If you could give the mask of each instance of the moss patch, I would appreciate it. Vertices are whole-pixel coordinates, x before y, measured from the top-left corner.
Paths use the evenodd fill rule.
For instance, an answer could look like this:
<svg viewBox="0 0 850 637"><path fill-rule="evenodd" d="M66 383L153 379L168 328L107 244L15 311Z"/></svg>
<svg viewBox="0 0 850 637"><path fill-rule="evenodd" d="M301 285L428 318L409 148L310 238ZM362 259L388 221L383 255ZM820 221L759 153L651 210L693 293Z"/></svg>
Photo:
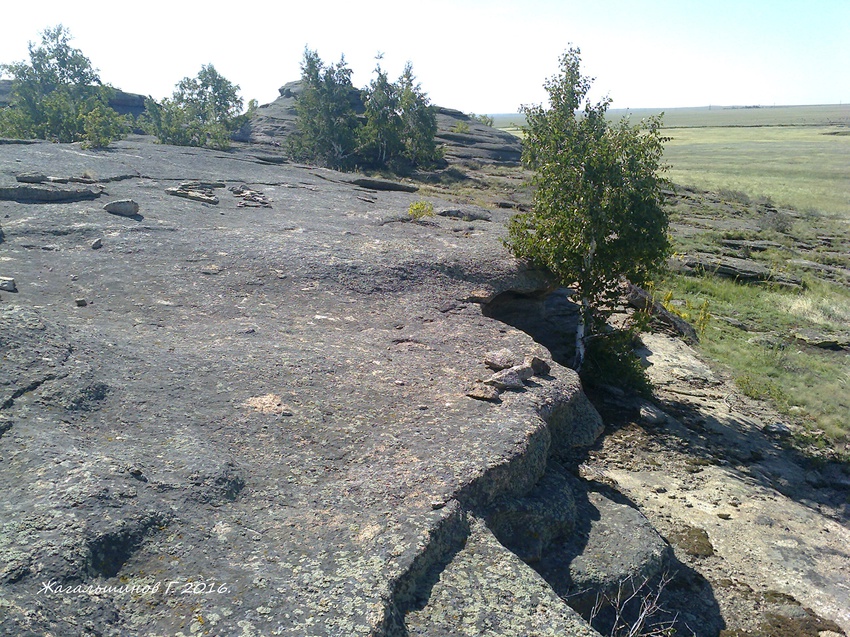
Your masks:
<svg viewBox="0 0 850 637"><path fill-rule="evenodd" d="M701 558L708 557L714 555L713 547L706 531L700 528L688 526L674 532L669 537L670 542L682 549L690 556Z"/></svg>

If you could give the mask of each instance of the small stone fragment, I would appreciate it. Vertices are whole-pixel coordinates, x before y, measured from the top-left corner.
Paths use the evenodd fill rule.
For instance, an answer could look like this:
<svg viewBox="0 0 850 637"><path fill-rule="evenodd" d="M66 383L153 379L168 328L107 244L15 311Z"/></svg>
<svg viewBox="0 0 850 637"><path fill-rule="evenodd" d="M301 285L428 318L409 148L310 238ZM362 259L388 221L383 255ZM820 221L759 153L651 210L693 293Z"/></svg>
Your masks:
<svg viewBox="0 0 850 637"><path fill-rule="evenodd" d="M477 382L466 392L466 396L478 400L494 402L499 402L499 392L495 387L478 382Z"/></svg>
<svg viewBox="0 0 850 637"><path fill-rule="evenodd" d="M640 407L640 418L645 422L652 424L664 424L669 420L669 416L662 410L651 403L642 400Z"/></svg>
<svg viewBox="0 0 850 637"><path fill-rule="evenodd" d="M11 292L17 292L16 283L14 278L0 276L0 290Z"/></svg>
<svg viewBox="0 0 850 637"><path fill-rule="evenodd" d="M87 300L84 298L79 298L75 299L75 302L78 307L84 307L88 305Z"/></svg>
<svg viewBox="0 0 850 637"><path fill-rule="evenodd" d="M726 512L719 512L718 514L717 512L717 517L724 520L727 520L731 519L731 514Z"/></svg>
<svg viewBox="0 0 850 637"><path fill-rule="evenodd" d="M504 369L497 372L490 378L484 381L485 385L490 385L498 389L510 389L515 390L524 388L524 382L514 369Z"/></svg>
<svg viewBox="0 0 850 637"><path fill-rule="evenodd" d="M182 184L178 187L166 188L165 192L170 195L172 195L214 205L219 204L219 199L210 192L203 192L199 190L190 189L191 184Z"/></svg>
<svg viewBox="0 0 850 637"><path fill-rule="evenodd" d="M132 217L138 214L139 208L139 204L131 199L123 199L110 202L104 205L103 209L112 214L123 216Z"/></svg>
<svg viewBox="0 0 850 637"><path fill-rule="evenodd" d="M103 245L102 238L96 238L91 244L91 249L96 250L100 249Z"/></svg>
<svg viewBox="0 0 850 637"><path fill-rule="evenodd" d="M484 364L497 371L513 367L520 362L517 356L511 351L511 350L504 348L496 351L485 353Z"/></svg>
<svg viewBox="0 0 850 637"><path fill-rule="evenodd" d="M524 363L523 364L511 367L510 370L516 372L520 379L524 381L530 379L534 375L534 371L531 365Z"/></svg>
<svg viewBox="0 0 850 637"><path fill-rule="evenodd" d="M544 360L536 356L530 355L532 356L526 356L523 364L531 366L535 376L547 376L551 370L551 366Z"/></svg>

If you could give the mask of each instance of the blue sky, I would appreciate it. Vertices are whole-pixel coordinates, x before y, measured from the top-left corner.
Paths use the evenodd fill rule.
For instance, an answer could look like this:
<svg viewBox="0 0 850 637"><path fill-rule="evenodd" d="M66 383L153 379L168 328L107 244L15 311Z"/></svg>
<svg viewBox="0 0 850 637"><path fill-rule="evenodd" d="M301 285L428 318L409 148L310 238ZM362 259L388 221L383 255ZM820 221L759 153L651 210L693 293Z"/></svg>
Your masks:
<svg viewBox="0 0 850 637"><path fill-rule="evenodd" d="M580 47L586 74L596 78L593 97L609 94L615 108L839 103L850 101L850 0L421 0L417 2L373 0L289 0L218 3L150 0L140 3L46 1L13 4L4 9L0 35L0 63L27 59L27 41L39 41L42 29L61 23L70 29L76 46L90 58L105 83L158 98L168 96L181 78L196 75L202 64L212 63L227 78L241 86L243 98L266 103L277 97L277 87L299 77L299 65L305 45L317 50L324 61L335 62L344 54L358 86L368 84L378 51L384 54L382 64L395 77L409 59L422 86L435 103L476 113L515 112L520 105L545 102L544 80L556 72L558 57L571 43Z"/></svg>

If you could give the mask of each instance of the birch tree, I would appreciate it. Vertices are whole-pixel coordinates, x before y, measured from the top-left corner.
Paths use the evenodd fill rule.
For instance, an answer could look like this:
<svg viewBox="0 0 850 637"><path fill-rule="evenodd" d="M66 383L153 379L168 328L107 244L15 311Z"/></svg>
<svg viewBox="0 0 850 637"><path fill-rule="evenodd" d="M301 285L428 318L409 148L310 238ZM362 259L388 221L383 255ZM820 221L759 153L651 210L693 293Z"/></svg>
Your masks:
<svg viewBox="0 0 850 637"><path fill-rule="evenodd" d="M543 84L549 96L549 106L523 106L526 121L523 156L524 165L534 170L534 196L532 210L512 217L507 243L517 256L527 258L552 272L564 286L574 287L581 307L574 367L579 371L584 361L587 342L599 331L617 298L619 284L624 278L640 286L664 260L669 250L667 215L661 205L663 137L660 132L662 117L652 117L633 127L626 118L614 123L606 116L611 100L606 97L594 104L586 99L593 80L581 74L579 48L570 48L561 56L559 72Z"/></svg>

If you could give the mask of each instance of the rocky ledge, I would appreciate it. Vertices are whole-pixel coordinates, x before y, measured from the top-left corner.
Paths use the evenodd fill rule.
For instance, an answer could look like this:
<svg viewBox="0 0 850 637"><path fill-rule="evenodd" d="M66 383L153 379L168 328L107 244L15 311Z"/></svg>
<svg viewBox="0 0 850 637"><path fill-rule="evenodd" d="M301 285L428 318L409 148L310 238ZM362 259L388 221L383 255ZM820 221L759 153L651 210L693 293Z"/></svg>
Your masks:
<svg viewBox="0 0 850 637"><path fill-rule="evenodd" d="M0 521L0 633L20 635L219 635L592 634L590 626L562 600L579 586L611 591L625 575L652 576L670 556L669 548L632 508L617 503L568 469L576 448L592 444L602 427L576 376L544 347L503 319L527 300L541 317L550 306L569 314L544 275L509 257L501 243L507 213L430 200L442 215L416 222L406 212L419 194L322 169L270 164L248 147L225 152L162 146L135 137L100 152L50 143L0 145L0 217L0 276L11 281L0 297ZM54 191L84 177L91 196L56 199L18 196L22 174L27 187ZM496 355L506 359L518 382L491 385ZM476 386L489 388L486 401L469 395ZM617 538L640 531L631 544Z"/></svg>

